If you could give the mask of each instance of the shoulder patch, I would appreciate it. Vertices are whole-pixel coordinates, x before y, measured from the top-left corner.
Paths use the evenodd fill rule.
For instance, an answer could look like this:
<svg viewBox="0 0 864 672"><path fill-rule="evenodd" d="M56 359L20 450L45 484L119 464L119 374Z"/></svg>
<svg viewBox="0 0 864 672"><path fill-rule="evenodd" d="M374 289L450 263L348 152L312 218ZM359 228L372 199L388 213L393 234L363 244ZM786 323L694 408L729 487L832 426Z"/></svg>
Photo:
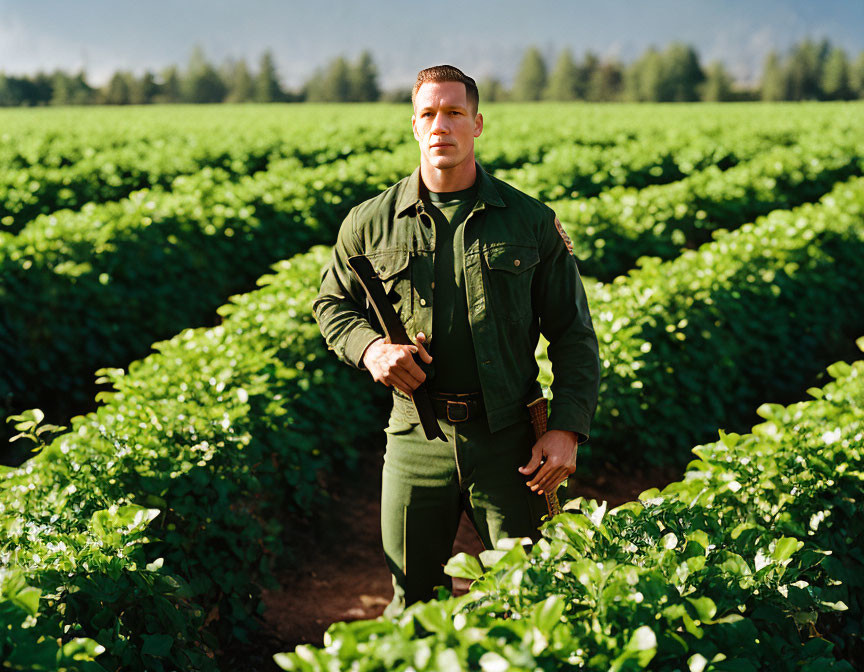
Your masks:
<svg viewBox="0 0 864 672"><path fill-rule="evenodd" d="M570 238L565 231L559 220L556 215L554 222L558 232L565 244L570 254L573 255L573 246L572 242Z"/></svg>

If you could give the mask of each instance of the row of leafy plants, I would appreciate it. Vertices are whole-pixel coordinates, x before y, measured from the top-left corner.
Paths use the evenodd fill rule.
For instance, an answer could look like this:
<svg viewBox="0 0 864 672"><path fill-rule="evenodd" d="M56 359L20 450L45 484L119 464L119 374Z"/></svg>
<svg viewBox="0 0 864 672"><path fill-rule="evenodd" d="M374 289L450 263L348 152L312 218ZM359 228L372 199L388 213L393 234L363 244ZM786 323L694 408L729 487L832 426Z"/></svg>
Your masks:
<svg viewBox="0 0 864 672"><path fill-rule="evenodd" d="M377 192L409 171L416 160L416 147L400 144L397 149L371 152L307 169L296 158L272 162L267 170L238 180L220 170L206 170L174 179L170 194L158 189L138 191L120 202L88 205L79 212L62 211L33 220L16 236L0 236L0 266L4 286L0 301L0 362L9 374L0 382L0 405L7 413L45 404L46 394L57 400L51 412L67 416L86 403L94 388L80 385L96 367L121 365L145 353L151 342L176 331L176 324L200 325L227 296L248 286L271 262L305 249L310 244L329 241L348 206Z"/></svg>
<svg viewBox="0 0 864 672"><path fill-rule="evenodd" d="M732 429L745 427L759 401L802 390L832 356L864 329L864 297L858 288L864 273L864 177L840 183L817 203L772 213L734 231L719 231L714 240L664 263L660 258L642 258L640 266L610 283L586 282L586 288L601 352L602 371L597 412L592 423L591 439L580 452L581 459L611 459L631 462L678 464L688 445L706 440L721 426ZM550 364L542 342L538 349L542 382L556 392Z"/></svg>
<svg viewBox="0 0 864 672"><path fill-rule="evenodd" d="M105 650L98 659L108 669L191 669L208 665L217 646L243 636L260 604L254 585L267 579L269 559L282 551L278 520L286 510L306 511L325 495L318 480L334 462L353 459L357 435L378 429L384 416L375 410L375 398L356 394L356 384L372 385L326 353L308 309L327 250L320 248L281 265L277 276L262 279L263 289L238 297L221 311L226 323L213 329L189 330L156 347L160 352L130 366L128 375L117 369L102 372L118 391L100 396L105 405L94 413L73 418L71 428L19 469L6 469L2 480L3 526L7 533L5 571L13 585L4 591L14 615L6 650L24 660L31 649L46 659ZM864 180L836 189L834 210L825 203L785 217L813 228L811 255L824 256L818 229L820 220L836 221L836 209L848 210L864 189ZM653 434L653 416L646 415L635 437ZM764 252L793 264L778 245ZM601 338L604 359L612 355L616 346ZM733 404L737 389L717 388ZM652 304L643 300L640 309L650 318ZM627 394L607 383L606 395ZM672 351L664 362L687 354ZM748 226L727 236L745 236ZM38 424L21 427L34 434ZM770 230L762 221L758 236ZM680 371L693 371L682 361ZM594 429L591 441L602 440Z"/></svg>
<svg viewBox="0 0 864 672"><path fill-rule="evenodd" d="M194 394L186 394L190 384L186 381L197 372L206 375L217 371L226 376L234 376L233 370L243 361L242 348L238 348L236 342L229 343L226 349L218 354L227 356L222 361L210 366L200 360L194 360L189 370L183 369L180 373L172 374L171 367L187 357L191 360L194 356L209 357L212 350L212 344L202 337L199 341L194 336L186 338L187 343L179 345L165 354L165 358L159 359L160 355L156 355L144 361L156 363L151 371L153 380L162 384L161 393L140 404L133 400L134 392L146 388L145 384L137 384L133 378L137 373L139 362L130 367L130 375L121 378L130 383L126 394L122 391L117 395L121 398L108 400L111 407L100 417L98 413L87 418L95 419L89 430L81 431L81 426L76 424L76 431L71 434L73 441L78 442L76 435L84 437L84 444L90 438L98 454L100 446L103 453L101 461L83 449L75 451L67 442L65 451L62 443L53 442L54 448L44 452L47 457L38 456L43 461L52 465L50 469L38 466L35 462L24 466L23 471L8 471L4 479L9 485L10 498L18 498L17 503L9 507L10 516L4 523L4 529L13 531L17 535L9 548L13 548L17 551L24 549L23 553L18 554L15 561L24 556L23 565L9 566L9 571L4 576L12 576L18 572L18 577L12 582L12 588L4 588L4 596L8 595L10 590L15 591L16 598L8 601L7 608L12 608L12 613L18 614L19 610L24 609L21 623L26 625L20 629L10 628L20 635L36 635L35 640L19 640L20 646L8 645L22 656L26 656L30 646L27 642L39 642L40 631L34 628L34 621L43 625L47 629L40 634L48 633L46 639L41 641L40 646L55 647L54 656L58 656L57 639L53 635L62 631L65 626L72 625L60 638L62 642L67 642L65 654L61 650L59 654L71 660L74 656L84 656L87 651L94 654L96 645L91 642L73 640L74 637L80 636L84 637L95 629L110 623L111 627L105 627L100 639L108 642L109 653L102 660L111 666L112 655L121 655L147 669L155 669L160 661L169 660L165 665L169 668L181 665L193 665L188 656L194 656L194 653L186 653L181 656L178 651L196 651L195 646L189 647L189 642L201 642L200 638L196 639L196 634L203 620L209 620L208 627L204 632L220 631L225 637L236 636L232 631L235 627L243 627L244 620L248 615L249 606L243 601L249 598L248 594L250 577L267 563L260 560L265 554L257 557L258 550L248 550L256 547L256 542L250 541L252 537L242 539L244 545L228 543L232 538L230 532L226 534L224 530L218 529L218 522L213 524L213 529L206 530L211 525L207 521L207 517L212 517L205 514L189 514L189 520L179 524L174 520L164 523L162 530L178 533L169 541L153 543L165 543L167 548L171 548L171 543L182 546L182 540L189 538L196 539L196 534L209 534L226 542L225 549L243 549L246 556L252 555L256 557L243 557L249 564L243 566L236 581L224 580L224 584L219 584L223 577L231 574L231 572L222 573L218 571L213 572L213 565L205 563L196 569L206 568L200 575L196 575L195 561L186 566L194 580L187 581L179 573L172 575L162 568L162 563L152 558L156 556L141 557L141 553L146 553L154 548L152 544L145 546L143 551L138 550L139 543L148 533L146 528L147 522L155 514L149 509L166 511L158 508L163 505L167 506L174 501L169 497L162 497L157 489L153 499L146 499L156 489L152 487L170 479L185 483L177 487L188 496L180 499L188 506L193 499L196 507L200 496L199 487L197 478L206 485L209 481L200 475L210 461L233 457L239 459L239 472L244 476L238 480L236 473L232 476L225 476L226 480L236 479L245 484L245 477L250 474L255 474L253 478L259 478L255 470L269 467L261 465L267 460L253 461L251 468L249 462L243 461L243 457L256 457L244 444L245 455L222 456L222 453L243 444L243 440L235 441L223 440L221 444L204 439L209 445L205 445L198 440L205 429L218 430L218 426L228 424L223 429L232 428L231 416L217 411L211 416L206 410L210 405L211 397L198 398L201 386L218 385L220 380L211 376L217 383L212 383L207 378L207 384L193 385L198 388ZM307 324L309 337L304 347L308 347L311 355L317 346L320 351L320 345L308 345L314 342L313 335L317 335L317 331L308 316L303 314L306 308L301 291L296 287L292 287L285 293L280 295L281 301L272 302L264 301L268 310L287 310L287 313L281 312L273 322L279 329L285 329L286 338L292 339L296 343L299 337L289 336L296 330L291 320L294 319ZM301 360L295 368L288 367L284 372L279 372L275 366L265 372L274 375L278 380L299 378L298 387L304 390L304 398L310 390L319 395L317 398L320 405L327 408L329 412L333 410L334 402L328 395L332 394L332 389L328 389L326 394L315 386L324 383L329 384L332 379L329 374L316 375L311 378L305 377L306 373L297 373L294 368L302 372L306 372L308 368ZM262 320L259 316L262 312L262 306L256 304L254 309L246 314L245 320L234 323L226 323L225 328L230 336L236 331L239 335L252 324L254 329L260 330L264 340L255 344L254 352L259 355L272 345L272 332L267 336L266 318ZM226 589L222 601L213 606L202 599L203 604L195 606L190 595L195 593L191 587L195 581L214 581L215 583L208 584L211 589L213 585L220 585L220 590ZM50 517L66 510L64 503L72 496L71 506L76 514L74 523L66 519L59 523L59 527L65 527L64 538L50 538L54 531L50 526L59 519L50 522ZM89 566L89 562L100 567L110 576L110 580L97 581L98 577L93 576L94 584L88 584L86 579L79 576L69 577L68 572L80 571L81 567ZM145 495L134 493L132 499L125 499L121 496L115 497L110 493L119 492L124 489L124 485L129 482L134 482L138 479L147 486ZM258 407L259 416L263 417L283 406L284 396L279 392L266 404ZM148 422L154 422L154 416L158 431L165 430L165 434L158 439L139 439L137 434L141 429L142 424L149 428ZM171 468L175 457L174 452L178 447L173 442L179 438L180 442L185 438L190 444L191 452L186 455L180 453L179 457L185 460L185 464L181 461L181 467ZM289 424L299 423L302 429L300 433L307 437L317 424L313 421L305 425L303 419L311 414L305 410L293 419L285 421ZM245 403L249 401L248 385L242 379L235 388L231 380L226 389L236 392L238 402ZM94 482L98 485L95 492L89 494L85 492L79 493L79 488L74 479L77 478ZM59 564L46 572L44 576L50 576L49 583L40 584L44 577L40 572L44 558L51 558ZM175 402L181 403L191 402L184 406L185 411L169 408L165 415L160 418L155 410ZM143 467L134 467L136 473L130 476L123 468L128 467L130 460L134 463L136 459L144 460L147 464ZM307 277L303 278L302 274L294 279L299 283L313 283L317 273L306 268ZM105 550L104 535L108 535L111 541L107 548L111 558L110 562L96 553L95 549ZM73 604L72 613L87 614L80 618L81 623L73 625L74 618L65 619L65 614L69 612L69 604ZM71 587L67 592L64 588L50 587L50 580L68 580ZM35 553L37 559L33 561L33 555L27 557L25 544L37 545L44 542ZM105 427L120 426L120 438L99 428L100 424ZM144 617L158 609L162 609L163 613L152 622ZM33 503L34 515L31 519L26 517L25 497L27 504ZM131 572L140 572L126 583L128 577L122 573L132 566L136 567ZM71 547L82 551L84 559L80 563L74 552L65 552ZM219 329L207 331L185 332L189 334L219 334ZM184 553L188 553L188 548L184 547L182 552L175 548L175 558L185 557ZM71 583L79 580L85 585L84 594L80 595L81 589ZM143 505L130 504L136 497L145 497ZM230 562L226 561L229 566L234 560L231 550L226 550L225 554ZM99 593L100 598L94 598L93 602L88 604L87 590L91 595ZM151 447L152 451L140 453L138 444ZM205 465L200 464L188 456L203 455L201 459ZM137 615L129 605L134 602L136 610L141 606L141 613ZM165 521L170 517L167 513L160 519L157 515L157 526L161 521ZM180 605L179 617L171 618L169 614L178 611L177 604ZM192 553L204 554L205 545ZM161 537L164 532L154 531L152 526L150 532ZM340 427L344 430L351 423L343 424L340 416ZM261 489L262 493L273 494L273 489ZM132 506L132 508L110 508L112 503L122 507ZM57 575L51 573L58 566L62 569ZM215 500L220 503L228 500L229 496ZM115 641L111 640L113 629L117 631ZM302 259L295 259L292 264L302 264ZM30 488L37 481L42 483L42 486ZM242 521L244 525L250 524L247 516ZM323 256L319 256L315 264L319 264L323 260ZM344 440L350 445L353 435ZM289 298L298 298L297 302L286 301ZM218 559L224 562L225 558L217 553ZM193 664L203 664L204 657ZM71 558L65 565L62 558ZM36 472L43 468L47 470L41 474ZM111 376L119 376L119 372L112 372ZM141 623L137 623L136 618L141 615ZM356 397L352 399L352 404L357 405ZM135 600L128 597L129 594L135 595ZM117 577L125 577L122 581L118 582ZM27 610L35 604L35 609L31 609L32 613ZM299 451L288 450L293 455ZM157 572L158 578L149 572ZM100 613L102 617L94 616L96 612ZM126 420L131 417L129 424L125 424ZM38 593L33 591L43 591L44 587L46 592ZM231 497L237 491L231 490ZM57 606L57 612L50 611ZM181 633L179 639L174 633ZM222 338L224 334L221 334L215 338ZM20 508L14 515L10 513ZM116 549L111 544L120 545ZM343 370L344 366L333 371ZM128 631L125 624L130 623ZM242 499L238 505L242 508ZM140 567L145 567L145 571L141 571ZM40 578L33 578L38 573ZM113 413L114 420L109 419ZM188 435L183 433L192 430ZM250 301L258 301L257 297ZM105 485L101 485L104 477ZM172 660L170 656L178 656ZM81 528L86 525L86 531ZM208 548L207 556L211 554ZM99 606L93 606L97 601ZM80 628L82 622L86 625ZM176 625L178 630L172 630ZM313 419L318 416L310 415ZM57 482L51 480L59 478ZM57 616L60 612L64 616ZM113 617L120 614L120 618ZM282 496L291 496L283 493ZM34 594L37 598L34 603ZM105 488L109 489L107 495ZM67 570L65 575L62 570ZM338 457L339 453L333 453ZM241 492L243 486L239 486ZM279 478L285 477L280 474ZM147 625L143 624L146 619ZM251 566L255 571L250 570ZM42 599L37 599L42 595ZM206 647L206 642L202 645Z"/></svg>
<svg viewBox="0 0 864 672"><path fill-rule="evenodd" d="M97 154L123 148L132 144L150 145L158 152L170 147L195 151L196 146L233 137L238 146L281 137L295 147L304 163L332 161L364 147L370 137L390 148L411 139L409 105L327 105L291 106L253 105L231 106L153 106L124 109L105 107L26 110L7 109L0 111L0 163L12 169L45 166L55 168L68 167ZM515 105L492 105L485 121L494 132L484 134L479 141L489 161L504 167L541 159L545 151L564 142L608 147L640 137L667 135L671 131L715 132L731 114L729 109L718 110L706 115L704 111L690 110L681 115L671 108L656 108L649 114L637 107L580 107L576 116L573 106L543 106L543 124L536 124L536 107ZM754 108L732 120L731 126L755 133L787 133L790 139L804 128L817 128L824 125L824 108L814 107L800 113L793 111L780 119ZM837 107L829 116L835 124L842 115Z"/></svg>
<svg viewBox="0 0 864 672"><path fill-rule="evenodd" d="M188 668L204 664L217 645L242 635L260 604L253 585L267 576L269 557L281 552L278 520L286 508L305 512L324 496L317 479L336 461L350 460L357 434L377 429L384 414L375 411L375 398L356 394L356 385L365 384L380 395L383 391L327 355L309 310L326 249L317 249L282 265L278 276L264 279L265 288L239 297L221 311L226 323L210 330L187 330L168 343L157 344L158 353L131 365L127 375L116 369L102 372L118 391L100 396L105 405L92 415L73 417L71 430L17 470L7 469L3 481L3 524L14 559L6 571L17 576L18 591L31 596L31 616L46 629L19 628L29 635L46 635L44 647L56 646L56 634L69 625L64 643L90 638L106 649L100 660L110 668L122 665L135 669ZM838 211L850 213L845 225L855 220L854 205L861 207L864 179L840 187L821 204L773 216L727 235L725 250L732 254L771 232L777 240L762 253L777 266L797 263L787 252L799 245L787 222L799 222L795 232L809 231L809 255L824 260L833 239L820 235L820 228L842 229ZM629 398L636 381L661 394L699 366L687 350L671 349L661 360L677 367L663 391L650 376L651 367L633 367L634 375L605 380L602 398ZM643 294L636 306L624 306L620 316L642 311L642 319L660 321L670 305L657 295L657 311ZM629 420L632 439L646 440L654 435L654 414ZM107 528L122 557L102 558L99 533ZM709 265L702 268L702 276L717 272L719 284L729 278L715 248ZM735 406L739 388L718 386L713 392L728 406ZM685 421L692 407L671 408L681 433L692 431ZM618 347L599 330L604 361L617 356ZM685 280L699 275L692 266L660 270L664 278L677 271ZM95 572L79 574L86 561L88 567L112 568L109 580ZM648 281L643 268L618 285ZM594 296L592 302L599 326L608 321ZM611 445L595 426L591 441ZM842 294L835 276L825 285ZM27 651L20 638L9 650ZM755 265L747 271L759 276L766 270ZM645 357L644 339L635 350ZM777 329L789 328L785 315ZM766 356L782 357L775 348Z"/></svg>
<svg viewBox="0 0 864 672"><path fill-rule="evenodd" d="M613 187L624 185L636 190L655 184L663 184L679 180L687 175L710 166L723 170L764 151L776 143L775 139L758 136L745 132L738 135L728 130L721 134L706 134L678 135L673 143L669 138L643 137L611 147L599 146L585 146L569 143L553 148L544 155L542 162L525 164L516 168L498 171L497 176L543 201L565 198L582 198L591 197Z"/></svg>
<svg viewBox="0 0 864 672"><path fill-rule="evenodd" d="M319 247L274 266L275 273L259 279L260 289L236 297L219 310L225 321L214 328L189 329L153 347L158 351L128 367L98 371L114 389L100 394L101 407L88 415L73 417L68 431L45 424L35 409L15 417L20 433L41 443L53 435L48 445L18 468L0 468L0 660L16 669L113 670L216 670L219 648L245 638L261 608L260 585L268 582L270 562L294 550L283 546L283 522L312 510L328 498L321 478L336 465L356 462L358 438L381 428L385 416L374 409L387 393L377 387L356 398L361 374L339 363L326 349L310 310L328 248Z"/></svg>
<svg viewBox="0 0 864 672"><path fill-rule="evenodd" d="M566 200L550 203L565 227L573 232L574 251L585 274L607 282L633 266L640 256L676 257L684 247L694 248L710 239L712 232L721 228L731 229L776 209L787 209L819 198L836 182L864 172L864 162L859 151L864 135L836 138L812 138L790 147L772 149L755 158L724 171L712 166L671 184L648 187L641 190L628 187L616 187L588 200Z"/></svg>
<svg viewBox="0 0 864 672"><path fill-rule="evenodd" d="M662 154L665 147L680 147L680 169L686 174L692 171L684 148L688 141L694 143L694 157L702 153L700 138L713 137L716 145L726 146L730 138L736 138L732 149L742 152L748 142L755 144L793 145L803 137L822 134L840 136L845 132L857 133L860 125L861 104L749 105L639 105L521 104L497 104L485 107L481 100L481 111L485 117L483 134L476 141L480 160L497 168L518 168L523 164L538 164L573 145L613 149L639 142L655 142L654 155ZM535 182L537 190L547 190L565 182L549 170L547 180ZM557 161L565 177L573 172L564 162ZM521 180L527 189L533 188L530 182ZM603 170L615 169L604 165Z"/></svg>
<svg viewBox="0 0 864 672"><path fill-rule="evenodd" d="M15 235L39 214L49 214L61 209L77 209L89 202L101 203L122 198L137 190L160 187L170 190L175 177L197 173L206 168L219 169L232 179L264 170L271 161L294 157L304 166L317 165L346 158L351 153L364 153L393 148L388 144L389 138L362 132L348 144L337 145L336 153L331 138L325 135L317 145L316 139L301 135L294 137L248 130L238 137L238 133L147 139L90 153L68 166L34 165L15 169L6 165L0 172L0 231Z"/></svg>
<svg viewBox="0 0 864 672"><path fill-rule="evenodd" d="M0 137L0 228L14 234L35 216L66 208L79 209L85 202L104 202L123 197L138 189L158 186L169 187L174 177L209 167L240 175L264 169L270 160L294 156L306 167L343 159L350 155L412 143L406 109L385 107L379 116L368 110L292 108L279 114L263 107L251 106L226 110L207 108L194 115L167 115L160 107L116 114L113 110L94 109L71 116L56 110L41 110L38 119L2 115L9 130ZM763 121L728 127L710 123L662 124L671 111L662 111L652 125L632 114L597 124L560 116L540 130L535 123L526 128L505 109L492 118L503 117L502 127L479 144L483 163L545 200L567 194L591 195L616 184L639 186L673 180L709 164L731 165L769 145L799 142L801 134L824 132L819 114L794 119L799 133L791 134L786 127L765 126Z"/></svg>
<svg viewBox="0 0 864 672"><path fill-rule="evenodd" d="M156 154L167 152L201 153L202 157L212 151L207 145L220 147L229 153L260 143L284 147L283 156L293 156L308 165L329 162L371 147L393 147L410 139L410 127L397 127L392 112L383 114L373 109L342 106L294 106L276 107L264 105L220 106L153 106L123 109L106 107L24 110L7 109L0 111L0 161L10 169L41 168L66 168L101 155L111 158L113 152L137 145L149 147Z"/></svg>
<svg viewBox="0 0 864 672"><path fill-rule="evenodd" d="M194 117L168 116L159 108L136 111L119 116L98 108L71 116L60 116L57 110L41 111L38 120L26 119L7 125L12 132L3 134L0 151L0 230L15 234L38 214L48 214L63 208L78 209L86 202L105 202L122 198L136 190L160 186L168 189L176 176L194 173L206 167L220 168L234 177L264 169L270 160L295 157L305 166L319 165L367 152L413 143L408 116L401 107L376 117L368 110L361 114L294 108L287 114L275 115L265 107L249 106L227 112L208 108ZM545 142L534 139L533 146L523 143L495 143L485 152L491 168L508 167L539 158L552 145L565 141L563 132L548 136ZM583 139L577 135L570 142ZM249 108L260 113L253 116Z"/></svg>
<svg viewBox="0 0 864 672"><path fill-rule="evenodd" d="M120 202L87 206L80 212L67 211L36 219L21 233L5 240L0 250L0 367L5 371L0 383L0 405L7 413L44 405L47 397L56 398L56 413L66 417L92 398L93 390L81 384L100 366L120 366L147 353L152 342L178 332L178 325L204 325L231 293L248 290L271 263L332 239L350 205L370 196L402 176L404 165L417 150L406 147L400 152L374 152L313 168L302 168L295 158L273 163L268 170L232 183L206 172L176 179L173 193L143 190Z"/></svg>
<svg viewBox="0 0 864 672"><path fill-rule="evenodd" d="M831 670L850 672L864 665L862 596L864 568L864 361L835 363L827 371L837 380L809 391L814 399L787 406L764 404L758 411L765 420L746 435L720 432L720 441L696 447L683 479L609 511L605 504L578 498L566 504L564 512L544 524L540 541L532 545L509 539L476 557L461 553L447 562L448 575L474 580L465 596L450 599L443 588L438 600L413 605L397 618L334 624L328 629L323 650L306 645L274 658L283 669L300 672L430 670L534 671L539 670L650 670L705 672Z"/></svg>
<svg viewBox="0 0 864 672"><path fill-rule="evenodd" d="M0 230L14 235L38 214L49 214L61 209L78 209L87 202L101 203L122 198L136 190L158 187L169 189L176 176L193 174L205 168L220 168L232 178L264 170L270 161L290 157L297 158L305 167L344 159L350 155L394 148L413 141L406 128L399 136L378 129L342 123L340 130L346 137L340 142L328 131L291 125L291 136L259 123L249 127L214 133L208 126L193 132L164 137L155 126L152 137L140 137L122 144L84 150L72 163L63 150L81 150L79 139L54 142L51 150L60 154L61 158L15 168L13 156L0 173ZM656 157L657 138L641 140L638 152L627 146L613 147L614 157L608 157L609 148L566 144L570 172L590 168L591 188L596 191L614 184L637 185L656 174L654 181L676 179L682 175L671 151ZM538 168L554 187L560 177L560 158L552 166L543 161ZM686 149L701 138L704 147L715 147L717 138L696 137L679 140ZM700 154L699 165L707 165L716 158L716 153L707 149ZM493 149L486 152L491 170L498 168L499 159ZM510 155L503 164L524 163L526 157ZM637 169L630 169L637 155L642 160ZM552 147L547 156L561 153L561 148ZM526 189L531 186L531 178L527 178ZM510 177L520 178L519 170Z"/></svg>

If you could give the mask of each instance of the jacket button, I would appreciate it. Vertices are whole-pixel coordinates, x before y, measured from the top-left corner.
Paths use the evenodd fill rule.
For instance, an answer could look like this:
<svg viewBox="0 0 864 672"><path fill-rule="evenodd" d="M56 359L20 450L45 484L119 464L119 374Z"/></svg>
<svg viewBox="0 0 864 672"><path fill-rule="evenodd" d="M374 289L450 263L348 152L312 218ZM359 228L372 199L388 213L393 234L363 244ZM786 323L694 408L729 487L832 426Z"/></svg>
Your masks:
<svg viewBox="0 0 864 672"><path fill-rule="evenodd" d="M426 300L422 298L420 300L420 304L421 306L425 306L426 304Z"/></svg>
<svg viewBox="0 0 864 672"><path fill-rule="evenodd" d="M515 259L517 260L514 260L514 266L517 266L517 268L520 264L521 263L519 259Z"/></svg>
<svg viewBox="0 0 864 672"><path fill-rule="evenodd" d="M431 282L431 288L434 289L435 287L435 283L433 282Z"/></svg>

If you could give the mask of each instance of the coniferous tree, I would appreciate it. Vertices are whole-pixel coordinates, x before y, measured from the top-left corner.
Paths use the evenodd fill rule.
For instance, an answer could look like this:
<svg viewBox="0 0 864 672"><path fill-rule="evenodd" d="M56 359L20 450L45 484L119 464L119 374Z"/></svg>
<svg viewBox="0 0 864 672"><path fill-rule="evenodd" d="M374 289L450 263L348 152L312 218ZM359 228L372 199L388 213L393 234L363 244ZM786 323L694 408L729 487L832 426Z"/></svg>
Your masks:
<svg viewBox="0 0 864 672"><path fill-rule="evenodd" d="M696 51L691 46L679 43L673 43L666 48L662 55L662 83L659 101L684 102L695 101L699 99L699 91L705 79Z"/></svg>
<svg viewBox="0 0 864 672"><path fill-rule="evenodd" d="M67 74L57 69L52 76L52 92L51 105L66 105L70 104L71 95L69 78Z"/></svg>
<svg viewBox="0 0 864 672"><path fill-rule="evenodd" d="M349 89L348 100L356 102L373 102L378 100L380 96L380 90L377 82L378 72L371 55L368 51L363 51L354 65L349 68Z"/></svg>
<svg viewBox="0 0 864 672"><path fill-rule="evenodd" d="M33 85L28 79L11 76L0 73L0 105L7 106L15 106L30 105L34 104L35 93Z"/></svg>
<svg viewBox="0 0 864 672"><path fill-rule="evenodd" d="M76 105L80 105L91 104L95 102L95 89L88 84L86 80L86 75L83 70L79 70L74 77L70 78L69 83L69 104Z"/></svg>
<svg viewBox="0 0 864 672"><path fill-rule="evenodd" d="M578 99L580 80L580 72L570 50L562 50L550 75L543 96L545 100L560 101L570 101Z"/></svg>
<svg viewBox="0 0 864 672"><path fill-rule="evenodd" d="M351 88L350 76L351 68L344 56L340 56L330 62L323 72L319 70L306 84L306 99L312 102L343 102L349 99Z"/></svg>
<svg viewBox="0 0 864 672"><path fill-rule="evenodd" d="M273 56L271 50L266 50L262 55L259 64L259 70L255 78L254 93L254 97L257 102L276 102L282 100L284 96L281 87Z"/></svg>
<svg viewBox="0 0 864 672"><path fill-rule="evenodd" d="M714 102L727 101L732 99L732 80L722 63L718 61L714 61L709 66L706 73L706 77L702 91L702 100L710 102Z"/></svg>
<svg viewBox="0 0 864 672"><path fill-rule="evenodd" d="M110 105L126 105L130 103L130 85L131 73L123 71L116 71L112 76L105 88L103 92L103 103Z"/></svg>
<svg viewBox="0 0 864 672"><path fill-rule="evenodd" d="M514 82L510 96L513 101L535 101L540 100L547 83L547 70L545 62L537 47L529 47L525 52Z"/></svg>
<svg viewBox="0 0 864 672"><path fill-rule="evenodd" d="M849 79L851 94L860 99L864 99L864 50L862 50L854 62L850 65Z"/></svg>
<svg viewBox="0 0 864 672"><path fill-rule="evenodd" d="M577 99L589 99L591 83L595 78L597 73L603 64L598 55L589 50L585 54L582 60L578 65L578 80L576 88L576 95Z"/></svg>
<svg viewBox="0 0 864 672"><path fill-rule="evenodd" d="M651 46L635 61L625 70L624 85L626 100L638 102L657 102L665 99L668 94L664 89L664 65L662 55L655 47Z"/></svg>
<svg viewBox="0 0 864 672"><path fill-rule="evenodd" d="M788 95L790 100L817 100L822 97L820 85L822 78L822 72L829 49L828 43L824 39L819 44L807 39L793 47L787 66L788 88Z"/></svg>
<svg viewBox="0 0 864 672"><path fill-rule="evenodd" d="M148 70L138 79L133 77L130 81L130 91L129 96L131 104L139 105L152 103L154 98L158 91L158 87L156 83L154 74Z"/></svg>
<svg viewBox="0 0 864 672"><path fill-rule="evenodd" d="M507 93L502 83L499 79L492 77L485 77L477 82L479 96L481 103L488 102L499 102L507 100Z"/></svg>
<svg viewBox="0 0 864 672"><path fill-rule="evenodd" d="M226 102L237 103L250 102L254 97L254 82L245 60L241 59L233 63L229 64L226 68L227 73L225 77L228 87L228 93L226 97Z"/></svg>
<svg viewBox="0 0 864 672"><path fill-rule="evenodd" d="M850 84L848 57L843 49L836 47L831 49L826 59L822 73L821 89L825 99L832 100L842 100L849 99L852 95Z"/></svg>
<svg viewBox="0 0 864 672"><path fill-rule="evenodd" d="M13 85L10 80L4 72L0 71L0 106L10 106L17 105L13 89Z"/></svg>
<svg viewBox="0 0 864 672"><path fill-rule="evenodd" d="M50 104L52 96L52 91L51 78L50 74L39 71L30 81L32 86L30 88L31 93L30 100L32 104L43 106Z"/></svg>
<svg viewBox="0 0 864 672"><path fill-rule="evenodd" d="M585 99L594 102L607 102L621 99L623 84L623 69L619 63L613 61L600 63L591 73L587 85Z"/></svg>
<svg viewBox="0 0 864 672"><path fill-rule="evenodd" d="M167 104L180 102L182 97L181 90L180 76L177 67L173 65L162 70L157 85L157 92L154 96L153 103Z"/></svg>
<svg viewBox="0 0 864 672"><path fill-rule="evenodd" d="M775 51L771 51L767 56L763 68L761 87L761 97L763 101L776 101L787 100L789 96L789 87L787 74L782 64L779 56Z"/></svg>
<svg viewBox="0 0 864 672"><path fill-rule="evenodd" d="M227 92L227 88L219 74L207 60L203 50L200 46L196 46L192 53L187 70L181 81L181 89L183 98L186 102L195 103L217 103L223 101Z"/></svg>

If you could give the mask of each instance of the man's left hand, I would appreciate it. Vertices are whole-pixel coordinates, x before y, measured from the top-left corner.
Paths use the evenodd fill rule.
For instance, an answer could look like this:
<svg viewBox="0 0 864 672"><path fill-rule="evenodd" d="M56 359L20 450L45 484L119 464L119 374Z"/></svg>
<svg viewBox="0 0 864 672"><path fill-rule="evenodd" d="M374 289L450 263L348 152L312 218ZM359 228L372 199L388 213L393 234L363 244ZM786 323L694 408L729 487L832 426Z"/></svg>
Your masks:
<svg viewBox="0 0 864 672"><path fill-rule="evenodd" d="M526 485L538 494L552 492L570 475L576 470L578 439L576 432L563 430L549 430L542 435L532 448L532 455L528 464L518 469L523 475L529 475L540 467L537 473Z"/></svg>

